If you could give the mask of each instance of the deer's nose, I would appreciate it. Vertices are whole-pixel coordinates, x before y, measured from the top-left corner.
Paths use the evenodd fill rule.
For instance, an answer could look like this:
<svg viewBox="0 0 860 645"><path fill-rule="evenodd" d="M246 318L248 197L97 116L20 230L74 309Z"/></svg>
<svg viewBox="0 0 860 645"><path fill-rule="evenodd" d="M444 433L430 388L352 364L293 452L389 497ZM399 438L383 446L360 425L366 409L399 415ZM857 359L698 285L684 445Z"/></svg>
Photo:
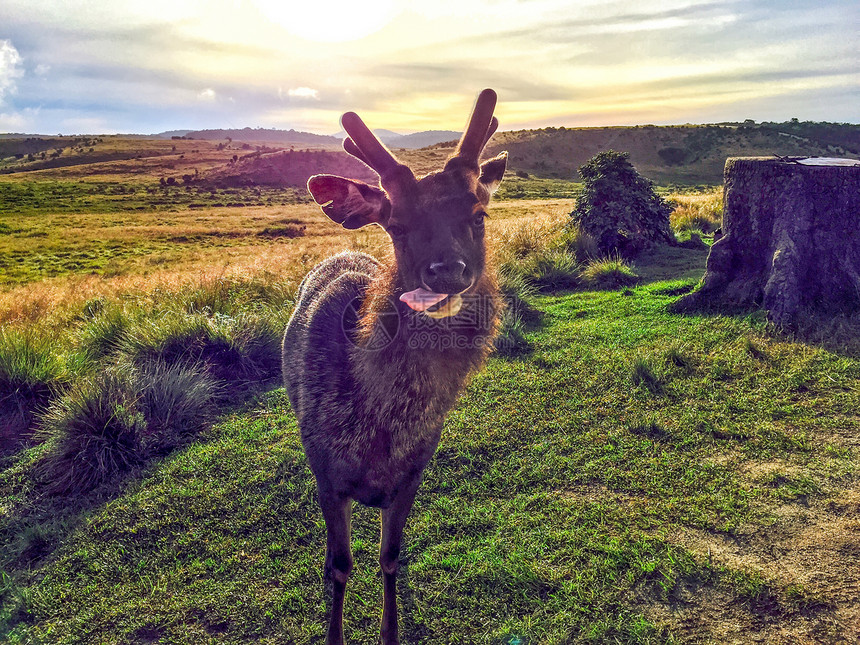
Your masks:
<svg viewBox="0 0 860 645"><path fill-rule="evenodd" d="M471 281L467 271L466 263L459 259L446 261L433 262L426 267L422 273L422 278L426 286L438 293L459 293L471 286Z"/></svg>

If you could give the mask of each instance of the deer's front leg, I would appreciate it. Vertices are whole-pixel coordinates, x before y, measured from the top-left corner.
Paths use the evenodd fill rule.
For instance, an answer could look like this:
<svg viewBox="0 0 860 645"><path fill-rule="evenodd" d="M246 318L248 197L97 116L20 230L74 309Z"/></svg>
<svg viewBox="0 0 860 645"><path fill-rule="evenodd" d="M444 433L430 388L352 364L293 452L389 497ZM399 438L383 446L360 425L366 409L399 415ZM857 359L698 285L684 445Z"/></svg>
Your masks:
<svg viewBox="0 0 860 645"><path fill-rule="evenodd" d="M327 645L343 645L343 608L346 585L353 567L353 561L350 545L351 499L326 495L320 490L320 502L327 530L327 544L325 566L325 575L330 578L332 585L332 604L326 641Z"/></svg>
<svg viewBox="0 0 860 645"><path fill-rule="evenodd" d="M396 593L396 578L399 566L399 559L403 530L421 480L420 470L398 493L390 507L382 510L382 525L380 555L380 564L383 574L384 585L383 608L381 631L383 645L399 645Z"/></svg>

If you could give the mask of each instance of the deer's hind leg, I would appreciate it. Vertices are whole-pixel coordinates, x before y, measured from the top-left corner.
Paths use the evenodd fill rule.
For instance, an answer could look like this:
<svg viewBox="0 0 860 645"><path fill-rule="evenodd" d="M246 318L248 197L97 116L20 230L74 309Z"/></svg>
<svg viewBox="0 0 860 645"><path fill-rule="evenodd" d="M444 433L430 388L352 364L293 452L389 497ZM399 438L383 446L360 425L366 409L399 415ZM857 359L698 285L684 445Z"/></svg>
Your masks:
<svg viewBox="0 0 860 645"><path fill-rule="evenodd" d="M346 585L352 570L353 564L350 542L352 499L326 495L320 490L320 503L327 529L327 544L325 566L325 574L332 582L332 601L328 631L326 641L327 645L343 645L343 610Z"/></svg>

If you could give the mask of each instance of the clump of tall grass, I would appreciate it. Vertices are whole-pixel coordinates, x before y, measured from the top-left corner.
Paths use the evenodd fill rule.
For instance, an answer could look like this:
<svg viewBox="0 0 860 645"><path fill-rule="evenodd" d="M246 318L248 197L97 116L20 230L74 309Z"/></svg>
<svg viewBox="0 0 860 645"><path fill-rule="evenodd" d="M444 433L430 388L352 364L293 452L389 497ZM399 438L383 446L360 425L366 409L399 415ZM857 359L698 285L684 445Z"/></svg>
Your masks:
<svg viewBox="0 0 860 645"><path fill-rule="evenodd" d="M141 449L144 456L163 455L181 445L204 430L215 411L214 402L222 387L206 372L204 365L194 363L173 365L155 362L138 372L135 382L140 391L139 406L147 423L141 437Z"/></svg>
<svg viewBox="0 0 860 645"><path fill-rule="evenodd" d="M721 192L710 192L710 193L690 195L673 195L671 199L674 209L669 218L673 230L677 233L682 233L686 231L708 235L712 233L722 225L723 201Z"/></svg>
<svg viewBox="0 0 860 645"><path fill-rule="evenodd" d="M498 354L510 356L522 353L529 347L524 335L528 325L536 320L538 313L529 303L529 299L539 292L573 288L578 284L579 257L575 254L585 247L585 239L581 240L577 230L568 228L569 222L567 217L560 219L531 222L499 231L491 241L491 251L499 281L499 285L506 307L502 314L499 332L495 345Z"/></svg>
<svg viewBox="0 0 860 645"><path fill-rule="evenodd" d="M215 377L232 385L278 377L280 369L280 343L284 325L279 316L270 317L260 314L241 312L233 316L222 314L211 316L178 312L171 312L159 318L145 318L130 326L118 340L116 350L137 365L144 366L157 362L163 362L169 365L192 362L199 362Z"/></svg>
<svg viewBox="0 0 860 645"><path fill-rule="evenodd" d="M546 221L531 222L499 232L493 241L492 248L493 256L501 278L504 293L506 281L519 285L527 285L531 290L548 291L577 287L579 266L596 252L596 246L590 237L564 217Z"/></svg>
<svg viewBox="0 0 860 645"><path fill-rule="evenodd" d="M206 280L174 290L127 294L124 298L93 297L68 314L66 326L43 329L41 335L5 327L0 334L0 450L15 448L24 435L48 442L40 470L49 493L83 493L146 461L152 454L164 454L200 431L218 405L239 401L252 385L280 375L280 343L291 307L292 288L278 283L273 276L257 276L244 282L237 279Z"/></svg>
<svg viewBox="0 0 860 645"><path fill-rule="evenodd" d="M147 424L137 405L137 397L131 376L126 370L112 369L99 372L74 384L66 394L52 404L42 418L42 436L52 443L36 470L38 478L44 483L47 491L54 494L78 494L87 492L122 473L127 472L142 463L140 440Z"/></svg>
<svg viewBox="0 0 860 645"><path fill-rule="evenodd" d="M615 289L636 285L640 280L640 276L635 272L634 268L623 260L618 254L610 257L592 260L583 268L580 277L583 284L593 289Z"/></svg>
<svg viewBox="0 0 860 645"><path fill-rule="evenodd" d="M643 388L653 394L659 394L663 392L664 385L655 365L650 359L638 355L634 360L631 366L630 375L631 381L635 386Z"/></svg>
<svg viewBox="0 0 860 645"><path fill-rule="evenodd" d="M0 329L0 453L18 445L33 422L38 410L46 405L52 396L61 389L65 379L64 368L49 337L11 329Z"/></svg>
<svg viewBox="0 0 860 645"><path fill-rule="evenodd" d="M77 328L75 333L78 350L90 360L95 362L116 353L120 348L123 338L127 336L134 325L133 317L119 307L107 307L101 306L92 311L87 303L82 321Z"/></svg>
<svg viewBox="0 0 860 645"><path fill-rule="evenodd" d="M127 363L119 363L106 370L96 372L77 382L62 396L49 406L43 417L40 435L50 444L36 470L47 492L54 494L83 494L134 470L153 456L166 454L202 430L211 418L218 386L199 364L169 364L153 362L141 370Z"/></svg>
<svg viewBox="0 0 860 645"><path fill-rule="evenodd" d="M280 301L283 293L276 295L270 292L271 303L244 301L248 294L233 297L224 291L234 288L221 282L212 284L215 293L208 293L202 288L192 289L184 300L180 295L158 296L158 305L136 303L104 307L88 319L83 315L75 333L77 344L81 351L93 361L111 361L122 357L140 368L158 360L169 364L200 362L216 377L232 384L269 379L278 375L280 368L280 341L291 308Z"/></svg>
<svg viewBox="0 0 860 645"><path fill-rule="evenodd" d="M156 299L156 304L164 308L195 313L223 314L232 315L241 311L287 308L294 298L297 286L266 271L249 276L237 277L221 277L208 279L181 289L161 292Z"/></svg>

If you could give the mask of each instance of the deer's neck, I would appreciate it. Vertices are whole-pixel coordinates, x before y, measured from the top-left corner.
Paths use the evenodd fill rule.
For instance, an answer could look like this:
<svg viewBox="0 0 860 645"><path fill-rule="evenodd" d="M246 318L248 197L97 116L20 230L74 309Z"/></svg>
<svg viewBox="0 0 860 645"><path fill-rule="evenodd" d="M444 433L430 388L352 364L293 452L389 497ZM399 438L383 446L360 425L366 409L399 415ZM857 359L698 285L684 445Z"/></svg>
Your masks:
<svg viewBox="0 0 860 645"><path fill-rule="evenodd" d="M359 343L352 355L355 372L369 392L379 390L380 400L395 397L415 408L414 412L435 416L434 412L444 415L452 404L470 373L478 369L490 352L498 323L499 295L493 276L485 274L463 297L463 304L458 315L437 320L410 308L398 298L404 290L395 267L387 264L369 287L360 314Z"/></svg>

